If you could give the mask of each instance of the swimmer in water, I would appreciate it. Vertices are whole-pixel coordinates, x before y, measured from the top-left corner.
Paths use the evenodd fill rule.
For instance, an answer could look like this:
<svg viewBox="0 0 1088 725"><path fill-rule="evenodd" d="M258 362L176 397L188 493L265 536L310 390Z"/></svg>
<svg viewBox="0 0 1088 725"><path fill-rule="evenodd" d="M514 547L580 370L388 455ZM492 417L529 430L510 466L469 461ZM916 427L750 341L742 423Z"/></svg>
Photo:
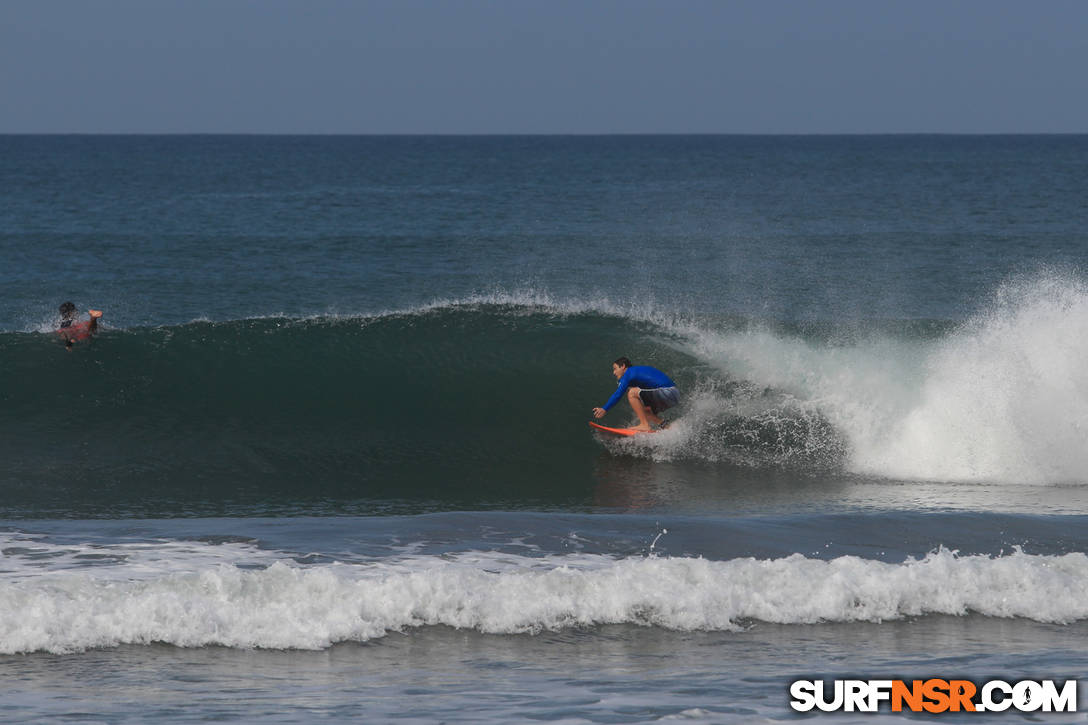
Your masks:
<svg viewBox="0 0 1088 725"><path fill-rule="evenodd" d="M78 311L74 303L69 301L61 304L59 308L61 319L57 332L65 342L66 349L71 350L75 342L89 339L98 332L98 320L103 314L101 310L88 309L89 320L77 321L76 316Z"/></svg>

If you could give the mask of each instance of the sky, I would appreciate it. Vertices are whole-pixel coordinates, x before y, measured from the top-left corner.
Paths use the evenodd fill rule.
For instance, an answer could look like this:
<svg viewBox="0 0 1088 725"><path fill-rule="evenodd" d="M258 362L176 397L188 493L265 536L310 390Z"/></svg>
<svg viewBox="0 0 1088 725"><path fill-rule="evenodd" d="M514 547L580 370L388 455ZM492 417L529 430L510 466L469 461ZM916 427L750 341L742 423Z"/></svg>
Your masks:
<svg viewBox="0 0 1088 725"><path fill-rule="evenodd" d="M1081 0L289 0L0 0L0 133L596 134L637 133L1088 133L1088 2Z"/></svg>

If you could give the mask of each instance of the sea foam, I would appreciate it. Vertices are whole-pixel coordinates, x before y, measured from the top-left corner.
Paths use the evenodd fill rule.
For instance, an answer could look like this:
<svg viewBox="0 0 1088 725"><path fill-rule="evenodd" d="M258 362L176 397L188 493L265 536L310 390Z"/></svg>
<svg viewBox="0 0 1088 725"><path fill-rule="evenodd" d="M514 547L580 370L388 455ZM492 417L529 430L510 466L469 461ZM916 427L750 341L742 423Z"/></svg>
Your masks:
<svg viewBox="0 0 1088 725"><path fill-rule="evenodd" d="M754 623L809 624L825 622L875 622L932 614L1022 617L1042 622L1067 623L1088 617L1088 557L1080 553L1052 556L1030 555L1018 550L1000 557L962 556L942 548L921 559L890 563L847 556L826 561L797 554L770 560L643 557L619 559L597 555L568 555L535 558L485 552L349 564L300 565L285 559L255 570L227 564L149 575L145 568L133 579L97 575L95 570L56 572L0 584L0 653L46 652L62 653L127 644L167 643L183 647L218 645L227 647L320 649L343 641L365 641L417 627L441 625L492 634L511 635L610 624L631 624L681 630L741 631Z"/></svg>

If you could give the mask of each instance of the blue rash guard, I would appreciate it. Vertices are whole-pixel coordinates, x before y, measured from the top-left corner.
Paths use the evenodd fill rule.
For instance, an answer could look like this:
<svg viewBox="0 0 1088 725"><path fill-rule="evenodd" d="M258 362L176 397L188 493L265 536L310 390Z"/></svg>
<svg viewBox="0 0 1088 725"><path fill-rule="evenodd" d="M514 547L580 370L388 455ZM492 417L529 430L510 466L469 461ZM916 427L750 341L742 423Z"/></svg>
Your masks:
<svg viewBox="0 0 1088 725"><path fill-rule="evenodd" d="M629 366L619 380L617 389L602 408L607 411L618 402L630 387L637 387L641 389L651 389L675 387L675 383L663 372L650 366Z"/></svg>

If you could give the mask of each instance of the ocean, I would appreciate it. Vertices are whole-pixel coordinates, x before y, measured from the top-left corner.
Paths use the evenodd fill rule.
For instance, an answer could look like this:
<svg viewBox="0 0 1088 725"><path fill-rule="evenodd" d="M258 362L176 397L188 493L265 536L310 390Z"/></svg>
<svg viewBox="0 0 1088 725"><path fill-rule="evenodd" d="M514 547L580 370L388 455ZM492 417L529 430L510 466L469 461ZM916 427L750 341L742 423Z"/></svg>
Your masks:
<svg viewBox="0 0 1088 725"><path fill-rule="evenodd" d="M812 718L791 708L793 681L859 679L1088 680L1088 190L1088 136L616 136L580 137L0 136L0 722L355 722L770 723ZM610 363L621 355L668 372L682 392L665 431L626 440L595 432L585 423L616 387ZM53 332L63 301L104 311L98 336L68 351ZM977 713L893 713L886 704L877 715L842 711L815 714L820 722L981 722ZM1085 714L1008 711L1001 721L1085 722ZM603 422L626 426L634 417L623 402Z"/></svg>

